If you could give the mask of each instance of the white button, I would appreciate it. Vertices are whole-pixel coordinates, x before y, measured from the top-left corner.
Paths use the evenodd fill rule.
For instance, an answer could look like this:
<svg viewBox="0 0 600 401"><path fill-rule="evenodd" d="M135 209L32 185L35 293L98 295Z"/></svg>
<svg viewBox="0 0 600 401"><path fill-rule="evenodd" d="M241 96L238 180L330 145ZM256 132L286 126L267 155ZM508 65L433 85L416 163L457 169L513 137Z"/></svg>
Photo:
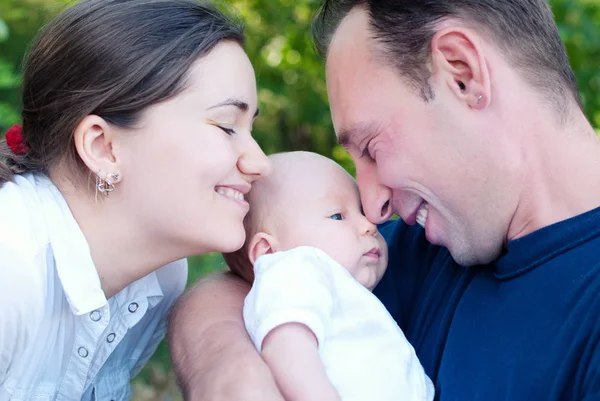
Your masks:
<svg viewBox="0 0 600 401"><path fill-rule="evenodd" d="M110 333L107 337L107 341L108 343L112 343L115 339L116 336L115 333Z"/></svg>
<svg viewBox="0 0 600 401"><path fill-rule="evenodd" d="M100 320L102 316L100 312L97 310L95 310L90 313L90 319L95 322L96 322Z"/></svg>
<svg viewBox="0 0 600 401"><path fill-rule="evenodd" d="M128 309L131 313L135 313L138 309L138 305L139 306L136 302L133 302L129 304Z"/></svg>
<svg viewBox="0 0 600 401"><path fill-rule="evenodd" d="M78 350L78 353L80 357L85 358L88 356L88 351L84 347L80 347Z"/></svg>

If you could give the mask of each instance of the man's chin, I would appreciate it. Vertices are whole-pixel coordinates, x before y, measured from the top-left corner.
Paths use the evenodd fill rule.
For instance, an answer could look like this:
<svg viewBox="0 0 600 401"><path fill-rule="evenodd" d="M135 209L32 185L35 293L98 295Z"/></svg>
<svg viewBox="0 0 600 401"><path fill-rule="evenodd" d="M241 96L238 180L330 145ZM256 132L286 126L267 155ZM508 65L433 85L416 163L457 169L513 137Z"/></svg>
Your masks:
<svg viewBox="0 0 600 401"><path fill-rule="evenodd" d="M455 262L461 266L465 267L469 267L481 265L485 265L490 263L497 259L500 255L501 249L499 251L481 250L478 251L473 249L466 249L462 247L456 247L459 249L455 249L451 246L447 247Z"/></svg>

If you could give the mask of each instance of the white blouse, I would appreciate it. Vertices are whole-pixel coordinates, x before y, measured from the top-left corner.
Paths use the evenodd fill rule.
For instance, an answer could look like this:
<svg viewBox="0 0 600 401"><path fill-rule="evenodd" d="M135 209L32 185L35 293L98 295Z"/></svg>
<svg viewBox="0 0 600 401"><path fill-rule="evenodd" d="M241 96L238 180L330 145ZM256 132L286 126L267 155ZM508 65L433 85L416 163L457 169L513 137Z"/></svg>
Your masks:
<svg viewBox="0 0 600 401"><path fill-rule="evenodd" d="M62 195L46 176L38 174L16 175L15 182L7 182L0 190L0 400L129 400L131 392L129 383L153 353L166 332L166 316L175 300L184 290L187 276L187 262L182 260L169 264L133 283L108 300L103 293L87 242Z"/></svg>

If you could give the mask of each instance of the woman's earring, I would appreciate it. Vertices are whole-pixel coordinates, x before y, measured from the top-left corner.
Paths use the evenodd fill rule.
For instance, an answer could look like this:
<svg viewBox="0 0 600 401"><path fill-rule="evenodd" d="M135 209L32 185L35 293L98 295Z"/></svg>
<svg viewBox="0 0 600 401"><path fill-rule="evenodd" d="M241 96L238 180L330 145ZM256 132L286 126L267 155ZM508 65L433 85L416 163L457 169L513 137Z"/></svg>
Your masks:
<svg viewBox="0 0 600 401"><path fill-rule="evenodd" d="M101 178L102 172L98 171L96 178L96 201L99 196L103 195L109 197L110 192L115 191L115 183L120 179L120 174L117 172L106 174L105 178Z"/></svg>

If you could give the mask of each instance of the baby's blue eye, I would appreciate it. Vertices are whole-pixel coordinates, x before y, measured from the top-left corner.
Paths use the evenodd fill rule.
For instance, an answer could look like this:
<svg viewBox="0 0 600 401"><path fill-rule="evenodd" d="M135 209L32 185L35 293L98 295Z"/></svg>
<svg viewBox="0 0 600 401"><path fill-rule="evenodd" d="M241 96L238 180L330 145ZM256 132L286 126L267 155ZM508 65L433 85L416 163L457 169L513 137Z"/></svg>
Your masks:
<svg viewBox="0 0 600 401"><path fill-rule="evenodd" d="M343 217L341 213L337 213L330 216L330 218L334 220L343 220Z"/></svg>

